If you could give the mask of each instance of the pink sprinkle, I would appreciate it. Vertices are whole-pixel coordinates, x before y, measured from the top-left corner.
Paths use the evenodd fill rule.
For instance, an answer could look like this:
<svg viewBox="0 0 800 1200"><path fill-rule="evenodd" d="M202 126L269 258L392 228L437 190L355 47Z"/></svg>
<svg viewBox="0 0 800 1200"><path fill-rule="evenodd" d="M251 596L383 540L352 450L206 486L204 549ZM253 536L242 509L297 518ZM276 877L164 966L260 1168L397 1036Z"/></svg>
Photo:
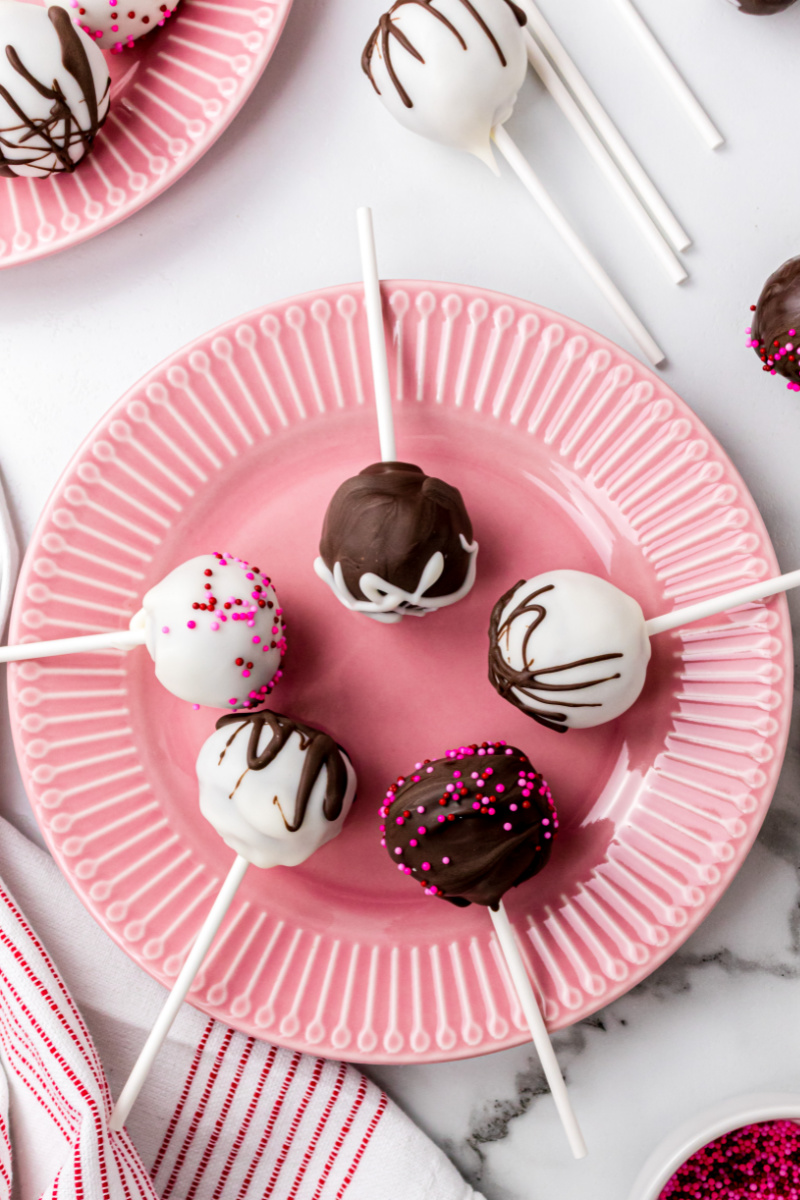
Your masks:
<svg viewBox="0 0 800 1200"><path fill-rule="evenodd" d="M441 862L445 865L449 865L450 863L450 858L448 857L443 857Z"/></svg>
<svg viewBox="0 0 800 1200"><path fill-rule="evenodd" d="M192 707L195 711L199 711L200 705L196 703L194 703L193 705L192 703Z"/></svg>
<svg viewBox="0 0 800 1200"><path fill-rule="evenodd" d="M170 631L168 626L164 626L163 628L162 626L162 633L165 634L169 634Z"/></svg>
<svg viewBox="0 0 800 1200"><path fill-rule="evenodd" d="M423 835L426 833L426 829L424 826L420 826L417 830L418 834Z"/></svg>
<svg viewBox="0 0 800 1200"><path fill-rule="evenodd" d="M412 847L417 847L418 843L416 839L410 839L409 845Z"/></svg>
<svg viewBox="0 0 800 1200"><path fill-rule="evenodd" d="M397 826L398 825L403 825L405 820L401 817L395 818Z"/></svg>
<svg viewBox="0 0 800 1200"><path fill-rule="evenodd" d="M417 812L420 813L424 813L425 809L423 805L421 805L417 807Z"/></svg>
<svg viewBox="0 0 800 1200"><path fill-rule="evenodd" d="M220 627L220 625L218 621L213 621L211 624L210 629L213 631L217 631Z"/></svg>
<svg viewBox="0 0 800 1200"><path fill-rule="evenodd" d="M400 855L402 854L402 850L400 847L396 847L394 851L395 855Z"/></svg>
<svg viewBox="0 0 800 1200"><path fill-rule="evenodd" d="M426 871L431 869L430 868L430 863L424 861L421 865L422 869Z"/></svg>
<svg viewBox="0 0 800 1200"><path fill-rule="evenodd" d="M187 622L187 628L192 629L196 628L196 622L192 620L191 620Z"/></svg>
<svg viewBox="0 0 800 1200"><path fill-rule="evenodd" d="M252 643L257 645L260 644L261 640L260 636L254 636L252 639Z"/></svg>
<svg viewBox="0 0 800 1200"><path fill-rule="evenodd" d="M252 673L248 670L243 670L242 673L242 677L247 679L250 675Z"/></svg>
<svg viewBox="0 0 800 1200"><path fill-rule="evenodd" d="M508 823L504 823L503 827L505 831L511 831L512 827L511 823L506 822Z"/></svg>

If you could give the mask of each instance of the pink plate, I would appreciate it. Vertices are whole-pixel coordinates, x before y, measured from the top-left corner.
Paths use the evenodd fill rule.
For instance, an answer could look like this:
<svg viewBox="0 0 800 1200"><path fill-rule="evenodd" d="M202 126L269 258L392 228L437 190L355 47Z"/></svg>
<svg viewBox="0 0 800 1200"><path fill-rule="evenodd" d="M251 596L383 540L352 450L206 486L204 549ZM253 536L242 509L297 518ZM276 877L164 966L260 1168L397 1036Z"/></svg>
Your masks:
<svg viewBox="0 0 800 1200"><path fill-rule="evenodd" d="M139 210L172 184L200 158L233 119L253 89L272 54L286 20L292 0L184 0L164 26L138 41L132 50L106 55L112 79L111 111L90 155L74 173L37 180L22 178L0 180L0 268L50 255L94 236Z"/></svg>
<svg viewBox="0 0 800 1200"><path fill-rule="evenodd" d="M385 627L344 610L312 571L323 512L337 484L378 456L361 288L340 287L276 304L234 321L178 352L122 398L81 447L47 505L26 560L14 610L12 638L40 639L126 625L146 588L186 557L218 548L244 554L273 575L288 616L287 674L274 693L275 707L327 728L349 748L360 778L359 801L341 837L296 869L251 870L191 997L197 1006L249 1033L305 1050L372 1062L438 1060L475 1055L526 1041L524 1023L498 959L487 912L430 898L394 870L379 845L377 810L387 784L416 761L461 743L503 738L526 749L552 785L563 828L548 870L506 897L553 1028L584 1018L637 984L683 942L727 887L757 833L777 779L787 737L792 671L790 630L783 598L657 638L646 691L628 714L603 728L560 735L541 728L500 699L486 682L487 621L493 601L520 578L560 565L608 576L638 598L648 616L777 571L765 528L738 474L696 416L646 368L600 336L530 303L457 285L406 282L386 284L400 453L461 487L481 545L476 588L451 610ZM164 984L172 980L233 856L198 814L193 762L216 714L194 710L159 688L145 650L30 661L10 670L10 698L17 752L29 794L53 853L85 904L125 950Z"/></svg>

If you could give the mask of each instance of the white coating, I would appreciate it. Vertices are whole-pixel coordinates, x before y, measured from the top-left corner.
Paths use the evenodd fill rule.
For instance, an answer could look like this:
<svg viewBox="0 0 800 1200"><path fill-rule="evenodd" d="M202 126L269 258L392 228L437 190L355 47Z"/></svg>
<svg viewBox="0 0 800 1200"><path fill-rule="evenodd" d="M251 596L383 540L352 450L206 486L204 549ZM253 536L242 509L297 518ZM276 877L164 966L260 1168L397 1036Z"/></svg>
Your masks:
<svg viewBox="0 0 800 1200"><path fill-rule="evenodd" d="M511 692L532 711L565 714L567 728L590 728L619 717L636 701L644 685L651 649L642 610L635 600L604 579L589 573L571 570L555 570L532 578L518 587L501 612L498 629L521 602L528 599L545 609L545 615L529 638L523 663L523 644L527 631L540 617L534 610L517 616L498 640L501 657L515 670L531 669L539 673L584 659L608 655L622 656L569 668L540 677L552 684L573 685L574 690L548 692L532 687L527 695L515 687ZM579 687L595 680L603 680L588 687Z"/></svg>
<svg viewBox="0 0 800 1200"><path fill-rule="evenodd" d="M376 40L371 57L371 73L383 104L399 122L418 134L438 142L473 153L497 172L491 146L492 131L510 117L527 69L527 55L521 27L507 0L470 0L494 36L506 61L505 66L488 36L462 0L437 0L433 8L455 27L466 45L466 50L455 33L429 10L428 6L402 0L389 11L390 24L412 45L422 59L416 58L394 35L389 38L389 53L394 71L413 106L406 106L387 69L380 35Z"/></svg>
<svg viewBox="0 0 800 1200"><path fill-rule="evenodd" d="M200 810L230 848L260 868L298 865L340 832L355 797L356 776L348 757L342 752L348 778L348 785L340 816L331 822L324 816L323 806L327 782L327 767L323 766L311 792L306 813L300 828L293 832L287 829L282 813L292 822L298 786L308 748L297 731L291 734L275 759L261 770L247 769L247 754L250 737L250 724L244 718L241 726L232 721L214 732L202 746L196 764L199 787ZM270 727L264 723L258 742L258 752L262 752L273 736Z"/></svg>
<svg viewBox="0 0 800 1200"><path fill-rule="evenodd" d="M79 83L63 65L60 40L48 16L47 8L14 0L0 0L0 87L8 93L13 104L0 94L0 132L3 156L16 175L40 178L64 169L50 146L52 142L66 149L71 162L76 163L85 155L86 145L75 131L74 123L85 132L91 129L90 112ZM109 106L109 74L104 57L89 37L79 30L91 67L100 120L104 118ZM68 131L68 122L62 115L53 117L54 101L51 96L44 95L14 68L6 52L13 47L25 71L48 89L59 90L72 114L72 128ZM29 122L35 126L46 123L47 135L31 130ZM14 106L21 110L28 120L24 122ZM67 135L71 144L64 146Z"/></svg>
<svg viewBox="0 0 800 1200"><path fill-rule="evenodd" d="M262 574L256 576L246 561L227 554L220 559L210 553L185 561L146 593L141 611L131 622L132 630L144 627L147 648L154 662L157 679L171 692L189 702L210 707L233 709L263 701L271 690L271 683L278 673L285 643L281 613L275 591ZM212 596L218 601L213 612L193 608L193 604L206 602ZM259 608L256 597L264 600L265 606Z"/></svg>

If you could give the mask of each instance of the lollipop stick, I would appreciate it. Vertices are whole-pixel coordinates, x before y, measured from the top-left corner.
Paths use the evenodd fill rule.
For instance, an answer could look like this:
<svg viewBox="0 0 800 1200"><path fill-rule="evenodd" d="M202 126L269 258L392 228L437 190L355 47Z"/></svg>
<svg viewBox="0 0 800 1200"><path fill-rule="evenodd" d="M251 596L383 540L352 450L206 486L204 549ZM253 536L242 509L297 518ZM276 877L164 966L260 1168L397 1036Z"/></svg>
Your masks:
<svg viewBox="0 0 800 1200"><path fill-rule="evenodd" d="M647 620L645 624L646 632L650 636L721 613L747 603L790 590L800 585L800 569L786 574L756 583L684 608L680 608L664 615Z"/></svg>
<svg viewBox="0 0 800 1200"><path fill-rule="evenodd" d="M129 650L146 642L144 629L125 629L89 635L0 647L0 663L18 661L108 649Z"/></svg>
<svg viewBox="0 0 800 1200"><path fill-rule="evenodd" d="M520 180L538 204L551 223L610 304L643 352L656 366L664 361L665 356L635 313L601 266L569 224L511 138L503 125L495 127L492 135L496 145Z"/></svg>
<svg viewBox="0 0 800 1200"><path fill-rule="evenodd" d="M238 854L195 941L183 966L124 1086L112 1113L110 1124L112 1131L122 1129L144 1083L152 1065L198 972L214 938L231 904L250 862Z"/></svg>
<svg viewBox="0 0 800 1200"><path fill-rule="evenodd" d="M629 181L598 135L533 36L525 30L524 34L529 62L573 128L591 156L616 192L672 282L678 284L686 280L688 273L673 252L664 236L658 228Z"/></svg>
<svg viewBox="0 0 800 1200"><path fill-rule="evenodd" d="M371 209L367 207L357 209L357 221L367 317L381 456L384 462L396 462L395 437L382 305Z"/></svg>
<svg viewBox="0 0 800 1200"><path fill-rule="evenodd" d="M500 901L497 910L490 908L489 912L521 1006L530 1029L531 1035L571 1149L576 1159L585 1157L587 1153L585 1142L570 1103L566 1087L523 961L504 904Z"/></svg>
<svg viewBox="0 0 800 1200"><path fill-rule="evenodd" d="M723 136L715 126L634 5L631 0L614 0L617 8L639 39L643 47L698 131L700 135L710 149L716 149L725 142Z"/></svg>
<svg viewBox="0 0 800 1200"><path fill-rule="evenodd" d="M625 141L550 25L533 0L519 0L528 19L528 25L546 51L553 63L636 191L641 197L675 249L681 251L687 249L691 241Z"/></svg>

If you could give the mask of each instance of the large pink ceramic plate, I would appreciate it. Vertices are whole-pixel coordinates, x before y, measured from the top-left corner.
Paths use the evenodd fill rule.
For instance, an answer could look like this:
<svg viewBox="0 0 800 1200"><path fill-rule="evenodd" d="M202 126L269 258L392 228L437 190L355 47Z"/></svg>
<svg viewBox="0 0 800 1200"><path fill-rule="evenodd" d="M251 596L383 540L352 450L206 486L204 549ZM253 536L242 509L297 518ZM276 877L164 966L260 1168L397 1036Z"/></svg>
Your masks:
<svg viewBox="0 0 800 1200"><path fill-rule="evenodd" d="M79 450L43 513L18 588L11 636L39 639L125 625L148 587L181 559L220 547L248 556L274 577L287 613L290 653L274 706L326 727L347 746L359 774L359 800L341 837L296 869L251 870L191 998L197 1006L249 1033L306 1050L372 1062L449 1059L477 1054L525 1041L524 1023L498 958L487 914L426 897L392 869L378 841L378 805L388 783L415 762L465 742L503 738L524 747L551 783L563 828L548 870L506 897L553 1028L584 1018L640 981L682 943L727 887L756 835L776 783L787 736L792 672L790 632L783 598L658 638L645 692L631 711L612 725L560 735L537 726L499 698L486 681L487 623L492 602L518 579L559 565L607 575L636 597L650 615L775 572L775 558L759 514L736 471L698 419L652 373L604 338L530 303L451 284L386 284L400 454L459 486L467 500L480 545L478 582L469 597L450 610L387 628L344 610L311 570L324 510L337 483L377 457L365 319L358 286L342 287L293 299L240 318L176 353L116 404ZM145 650L24 663L10 672L10 700L17 750L30 797L52 851L88 908L127 952L163 983L171 982L233 856L198 814L193 762L216 714L193 710L159 688Z"/></svg>
<svg viewBox="0 0 800 1200"><path fill-rule="evenodd" d="M233 119L253 89L270 58L286 21L292 0L182 0L174 16L130 51L106 55L112 78L111 111L92 152L73 174L53 176L43 180L17 178L0 180L0 268L50 255L90 238L136 212L171 185L199 159Z"/></svg>

